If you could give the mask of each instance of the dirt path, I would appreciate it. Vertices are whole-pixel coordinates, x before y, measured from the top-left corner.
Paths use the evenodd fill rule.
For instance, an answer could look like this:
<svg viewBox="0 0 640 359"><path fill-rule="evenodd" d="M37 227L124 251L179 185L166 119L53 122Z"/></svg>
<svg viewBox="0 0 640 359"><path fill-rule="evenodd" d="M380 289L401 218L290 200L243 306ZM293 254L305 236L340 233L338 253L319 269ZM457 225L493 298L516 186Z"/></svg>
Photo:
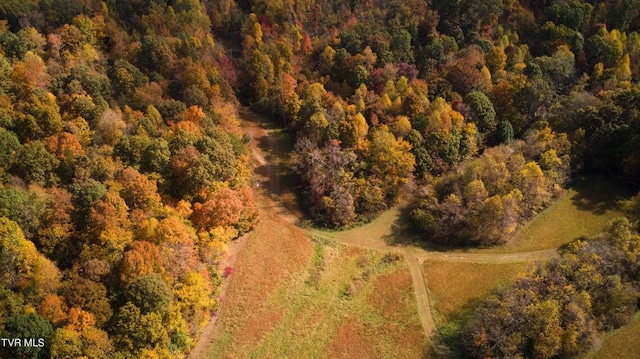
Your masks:
<svg viewBox="0 0 640 359"><path fill-rule="evenodd" d="M410 245L391 245L388 240L394 236L393 227L399 215L399 208L393 208L382 213L378 218L363 226L349 230L331 233L313 229L306 229L307 234L362 248L393 252L403 255L407 261L413 283L419 316L425 335L434 342L437 352L447 351L439 342L439 334L432 314L427 287L427 279L422 269L422 264L427 260L482 263L509 263L542 260L558 255L554 249L538 251L508 254L445 252L430 251ZM261 116L244 107L239 108L239 117L242 130L250 139L252 154L256 167L254 171L254 192L261 216L268 217L258 223L254 232L273 230L274 226L291 227L292 230L300 231L297 225L303 217L296 198L295 189L286 185L283 179L291 170L287 167L289 154L285 136L271 125ZM201 333L189 357L193 359L205 358L206 351L213 338L223 330L215 315ZM238 255L242 255L241 251L249 234L232 245L232 254L229 260L230 266ZM224 295L229 281L224 282L222 291Z"/></svg>
<svg viewBox="0 0 640 359"><path fill-rule="evenodd" d="M217 320L219 316L215 313L199 334L195 345L188 357L191 359L205 358L206 353L210 339L213 336L216 329ZM230 246L230 250L229 255L222 266L223 268L228 266L233 268L235 261L238 256L238 254L243 247L247 240L247 236L246 235L234 241ZM222 288L219 295L219 298L224 298L229 284L228 279L222 282ZM225 302L220 302L220 308L224 303Z"/></svg>
<svg viewBox="0 0 640 359"><path fill-rule="evenodd" d="M421 262L419 260L414 254L409 251L404 252L409 267L413 282L416 299L418 307L418 312L423 329L428 337L436 333L436 325L431 311L431 307L428 294L427 287L425 280L425 276L422 270Z"/></svg>
<svg viewBox="0 0 640 359"><path fill-rule="evenodd" d="M254 185L253 189L260 219L252 232L236 240L231 244L229 256L222 267L229 266L235 268L236 261L249 246L248 241L252 240L258 232L280 227L288 227L300 231L298 227L294 226L300 216L293 192L282 184L281 174L283 170L282 164L286 163L288 154L285 145L279 141L274 141L272 130L267 122L261 117L244 107L239 107L240 124L243 131L250 139L250 144L255 167L254 172ZM215 314L200 332L193 349L187 358L198 359L205 358L212 339L224 329L218 319L220 315ZM235 277L224 281L219 297L221 298L218 313L224 310L224 300L230 283L235 282Z"/></svg>

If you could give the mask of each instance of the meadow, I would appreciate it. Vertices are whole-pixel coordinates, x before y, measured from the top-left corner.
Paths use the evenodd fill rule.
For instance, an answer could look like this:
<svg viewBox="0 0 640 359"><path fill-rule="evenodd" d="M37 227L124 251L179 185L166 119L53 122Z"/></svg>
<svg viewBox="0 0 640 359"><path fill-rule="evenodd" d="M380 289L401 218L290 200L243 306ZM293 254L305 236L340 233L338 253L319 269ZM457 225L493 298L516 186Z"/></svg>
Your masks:
<svg viewBox="0 0 640 359"><path fill-rule="evenodd" d="M424 358L429 348L429 343L423 332L417 312L417 306L408 267L401 256L346 245L318 238L310 240L299 233L286 238L273 227L270 235L264 232L260 234L289 244L286 251L272 251L270 239L260 236L248 241L238 260L221 313L218 334L210 345L209 358L232 357L265 358L297 358L303 353L306 358L347 358L362 357L391 358ZM292 255L301 259L284 271L281 267L293 259Z"/></svg>

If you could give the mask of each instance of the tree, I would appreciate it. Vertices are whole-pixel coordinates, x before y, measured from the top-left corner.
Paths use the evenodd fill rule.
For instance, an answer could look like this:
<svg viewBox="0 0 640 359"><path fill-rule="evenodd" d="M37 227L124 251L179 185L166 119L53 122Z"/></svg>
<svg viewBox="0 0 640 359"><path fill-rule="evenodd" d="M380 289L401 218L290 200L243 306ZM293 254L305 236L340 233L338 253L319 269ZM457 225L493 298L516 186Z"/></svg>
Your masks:
<svg viewBox="0 0 640 359"><path fill-rule="evenodd" d="M208 273L203 271L201 272L189 271L185 276L183 281L177 288L175 292L176 304L182 311L187 319L193 320L204 315L212 308L215 303L215 298L213 295Z"/></svg>
<svg viewBox="0 0 640 359"><path fill-rule="evenodd" d="M93 326L96 324L94 315L90 313L77 307L74 307L69 310L68 317L66 321L65 329L72 330L76 332L82 332L86 328Z"/></svg>
<svg viewBox="0 0 640 359"><path fill-rule="evenodd" d="M40 139L49 136L58 134L62 129L62 120L60 114L60 109L56 101L56 97L52 94L40 88L34 88L27 93L24 100L18 104L19 115L16 121L20 130L20 135L23 140Z"/></svg>
<svg viewBox="0 0 640 359"><path fill-rule="evenodd" d="M36 54L30 51L29 51L24 56L23 61L15 64L12 76L17 88L22 88L26 93L31 88L37 87L44 88L49 84L50 77L47 71L47 67L43 60Z"/></svg>
<svg viewBox="0 0 640 359"><path fill-rule="evenodd" d="M98 123L96 134L96 139L99 143L103 143L112 146L116 144L119 139L123 136L126 124L122 119L122 115L118 112L108 108L100 117Z"/></svg>
<svg viewBox="0 0 640 359"><path fill-rule="evenodd" d="M57 158L47 151L45 145L40 141L31 141L22 146L18 154L18 160L14 165L14 172L19 175L29 182L37 183L42 185L54 182L56 178L54 172L60 163Z"/></svg>
<svg viewBox="0 0 640 359"><path fill-rule="evenodd" d="M63 298L55 294L47 294L42 300L37 309L39 315L46 319L56 327L59 327L62 323L66 321L67 317L67 312L68 308Z"/></svg>
<svg viewBox="0 0 640 359"><path fill-rule="evenodd" d="M115 350L131 353L136 353L145 348L164 347L168 342L168 335L162 323L161 316L157 313L152 312L147 314L142 314L139 308L129 301L121 307L115 316L112 329Z"/></svg>
<svg viewBox="0 0 640 359"><path fill-rule="evenodd" d="M32 274L32 268L38 259L38 254L33 243L25 239L23 233L18 224L4 217L0 217L0 268L2 269L0 279L3 285L10 288L14 288L22 283L28 282Z"/></svg>
<svg viewBox="0 0 640 359"><path fill-rule="evenodd" d="M484 56L480 50L476 46L471 46L458 52L456 59L451 62L448 66L449 71L446 78L451 84L454 90L464 96L473 90L481 90L486 88L488 84L481 70L485 64Z"/></svg>
<svg viewBox="0 0 640 359"><path fill-rule="evenodd" d="M86 327L81 333L81 337L83 344L83 353L87 358L106 359L113 358L113 346L106 331L93 327Z"/></svg>
<svg viewBox="0 0 640 359"><path fill-rule="evenodd" d="M156 181L150 179L145 175L130 167L128 167L121 172L119 179L123 186L121 193L122 197L130 208L134 209L138 208L152 213L162 208L162 202L160 196L157 192L157 188Z"/></svg>
<svg viewBox="0 0 640 359"><path fill-rule="evenodd" d="M31 191L10 187L0 188L0 215L16 222L20 227L24 236L30 239L34 239L37 235L38 228L41 228L47 205L46 197L36 191Z"/></svg>
<svg viewBox="0 0 640 359"><path fill-rule="evenodd" d="M498 143L501 143L509 145L513 142L514 136L514 131L513 127L509 121L503 120L498 124L497 133L497 139Z"/></svg>
<svg viewBox="0 0 640 359"><path fill-rule="evenodd" d="M315 219L324 225L332 227L340 227L350 223L355 220L356 216L354 204L354 199L352 195L353 167L356 157L352 150L341 148L336 140L331 142L325 147L320 150L313 141L302 136L296 143L294 156L292 160L295 169L309 185L308 197L311 203L310 211Z"/></svg>
<svg viewBox="0 0 640 359"><path fill-rule="evenodd" d="M194 141L192 145L187 145L172 152L173 156L170 163L172 185L172 189L178 196L193 198L215 181L228 181L234 178L237 173L237 162L229 137L217 128L213 130L211 136L205 136ZM176 137L169 144L170 150L175 144L177 148L180 139Z"/></svg>
<svg viewBox="0 0 640 359"><path fill-rule="evenodd" d="M393 200L397 195L401 185L407 183L413 173L415 162L415 158L411 152L411 145L407 142L401 139L396 139L386 126L382 126L374 131L371 135L369 157L370 170L372 174L381 180L383 184L383 191L386 193L389 200Z"/></svg>
<svg viewBox="0 0 640 359"><path fill-rule="evenodd" d="M464 98L464 102L468 105L471 111L470 116L470 120L474 122L482 134L487 134L495 130L496 124L496 113L492 103L484 93L477 91L472 91Z"/></svg>
<svg viewBox="0 0 640 359"><path fill-rule="evenodd" d="M78 223L86 225L86 220L89 216L89 212L91 207L106 194L107 190L103 184L91 178L81 181L76 181L72 186L72 200L75 207L74 213Z"/></svg>
<svg viewBox="0 0 640 359"><path fill-rule="evenodd" d="M126 298L140 309L142 315L152 312L159 313L164 316L169 312L172 301L172 295L169 287L159 274L155 273L150 275L141 276L132 281L126 288L125 293Z"/></svg>
<svg viewBox="0 0 640 359"><path fill-rule="evenodd" d="M161 138L157 139L151 140L150 144L146 147L142 155L141 166L141 170L147 172L153 172L161 174L166 174L171 157L171 153L167 141Z"/></svg>
<svg viewBox="0 0 640 359"><path fill-rule="evenodd" d="M5 324L2 334L2 338L33 338L37 345L29 346L5 346L1 349L10 357L17 358L47 358L49 355L50 339L53 335L53 329L50 323L46 320L34 313L28 314L20 314L10 317Z"/></svg>
<svg viewBox="0 0 640 359"><path fill-rule="evenodd" d="M109 189L101 199L95 202L89 211L87 235L87 242L102 247L109 260L114 261L122 251L127 243L132 239L132 234L130 230L131 223L128 217L128 212L129 208L123 198L113 189Z"/></svg>
<svg viewBox="0 0 640 359"><path fill-rule="evenodd" d="M546 204L549 199L549 193L547 192L546 179L542 170L538 164L534 162L529 162L516 174L519 185L518 188L522 191L524 198L524 204L531 212L536 213Z"/></svg>
<svg viewBox="0 0 640 359"><path fill-rule="evenodd" d="M160 264L160 251L156 244L145 241L136 240L129 243L128 244L119 266L120 280L124 283L128 283L136 278L154 273L155 271L159 270ZM155 236L155 231L151 233L151 237ZM158 222L156 221L156 227Z"/></svg>
<svg viewBox="0 0 640 359"><path fill-rule="evenodd" d="M195 230L182 219L175 216L171 216L161 220L157 228L155 238L159 245L160 249L160 264L169 275L174 278L183 278L186 273L193 268L197 268L199 264L197 252L195 250L195 244L197 240L197 236Z"/></svg>
<svg viewBox="0 0 640 359"><path fill-rule="evenodd" d="M485 54L486 65L492 75L496 75L503 71L506 65L507 57L505 53L504 48L500 46L494 46Z"/></svg>
<svg viewBox="0 0 640 359"><path fill-rule="evenodd" d="M63 286L63 292L69 306L79 308L90 313L95 317L95 321L98 326L102 326L111 318L112 314L111 306L107 297L107 290L104 284L80 277L77 277Z"/></svg>
<svg viewBox="0 0 640 359"><path fill-rule="evenodd" d="M21 146L19 141L16 135L12 132L0 127L0 173L3 173L9 169L14 163Z"/></svg>
<svg viewBox="0 0 640 359"><path fill-rule="evenodd" d="M70 240L74 232L72 219L72 215L74 208L72 201L72 195L65 190L54 187L47 189L48 195L46 199L46 206L42 215L42 222L38 229L36 239L36 243L40 251L47 256L55 260L59 260L72 253L72 244Z"/></svg>
<svg viewBox="0 0 640 359"><path fill-rule="evenodd" d="M72 330L62 328L58 328L53 335L50 354L52 359L74 358L81 357L83 353L82 350L82 341L79 333Z"/></svg>
<svg viewBox="0 0 640 359"><path fill-rule="evenodd" d="M197 228L207 231L219 226L226 227L232 227L236 225L240 219L244 210L244 205L236 192L228 188L223 188L215 193L210 200L207 201L203 204L197 202L194 206L193 213L190 218Z"/></svg>

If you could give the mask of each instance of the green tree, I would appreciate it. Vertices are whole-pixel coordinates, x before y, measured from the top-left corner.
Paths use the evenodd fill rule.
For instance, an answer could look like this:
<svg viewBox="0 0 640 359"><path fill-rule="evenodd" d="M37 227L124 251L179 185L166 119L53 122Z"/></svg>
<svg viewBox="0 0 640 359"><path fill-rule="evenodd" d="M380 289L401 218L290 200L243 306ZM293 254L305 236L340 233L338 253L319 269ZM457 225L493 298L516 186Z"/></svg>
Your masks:
<svg viewBox="0 0 640 359"><path fill-rule="evenodd" d="M43 197L39 196L36 192L30 192L25 190L9 187L0 188L0 215L18 223L26 237L32 239L36 236L37 230L41 227L46 209L46 204Z"/></svg>
<svg viewBox="0 0 640 359"><path fill-rule="evenodd" d="M2 334L2 338L27 338L36 340L36 344L40 344L40 340L44 341L44 346L37 345L31 346L5 346L1 349L10 357L24 359L32 359L45 358L49 357L50 339L53 335L53 329L50 323L36 314L32 313L30 314L20 314L10 317L5 324Z"/></svg>
<svg viewBox="0 0 640 359"><path fill-rule="evenodd" d="M152 312L147 314L142 314L139 308L129 301L125 305L120 308L113 321L112 331L115 350L131 353L136 353L144 348L164 347L168 342L168 335L162 321L160 314Z"/></svg>
<svg viewBox="0 0 640 359"><path fill-rule="evenodd" d="M43 185L56 182L56 177L54 171L59 166L59 160L53 155L47 151L45 145L40 141L31 141L22 146L18 153L18 159L13 167L16 174L17 174L29 182L36 183Z"/></svg>
<svg viewBox="0 0 640 359"><path fill-rule="evenodd" d="M16 120L17 127L20 131L21 138L26 139L41 139L48 136L58 134L62 129L62 120L60 114L60 109L57 103L54 95L40 88L34 88L28 94L23 102L19 103L18 109L20 114Z"/></svg>
<svg viewBox="0 0 640 359"><path fill-rule="evenodd" d="M142 315L152 312L159 313L164 316L169 312L172 300L172 295L169 287L159 274L155 273L135 278L127 287L125 293L126 298L140 309Z"/></svg>
<svg viewBox="0 0 640 359"><path fill-rule="evenodd" d="M74 358L82 356L82 341L79 333L75 332L75 331L62 328L58 328L53 336L50 353L52 359Z"/></svg>
<svg viewBox="0 0 640 359"><path fill-rule="evenodd" d="M492 103L484 93L477 91L471 91L464 99L464 103L468 105L471 111L470 118L476 125L481 133L486 134L492 132L496 126L496 113Z"/></svg>

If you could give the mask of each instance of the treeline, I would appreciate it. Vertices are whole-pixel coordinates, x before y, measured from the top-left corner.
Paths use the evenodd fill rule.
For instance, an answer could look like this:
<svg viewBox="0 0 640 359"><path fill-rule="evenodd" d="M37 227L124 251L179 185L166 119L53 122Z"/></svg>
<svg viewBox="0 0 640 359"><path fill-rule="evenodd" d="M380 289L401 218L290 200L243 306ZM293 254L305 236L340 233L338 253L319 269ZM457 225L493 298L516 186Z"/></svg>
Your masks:
<svg viewBox="0 0 640 359"><path fill-rule="evenodd" d="M2 1L0 11L0 41L0 331L2 338L44 338L45 347L0 347L4 358L164 358L183 357L193 346L193 338L217 305L216 295L223 275L219 266L226 257L229 241L250 230L257 216L250 188L250 155L238 128L232 84L236 79L229 59L213 39L205 7L198 1L153 2L139 1Z"/></svg>
<svg viewBox="0 0 640 359"><path fill-rule="evenodd" d="M549 125L554 133L566 133L571 144L571 170L606 171L633 181L637 180L637 122L633 103L640 72L640 42L638 14L619 1L597 4L591 2L555 0L548 3L490 1L480 5L471 1L453 2L441 0L429 4L419 1L382 1L350 2L337 0L326 2L281 1L213 2L212 8L231 6L227 16L221 16L216 31L242 44L238 60L237 91L257 109L282 120L296 135L296 169L301 176L312 217L325 226L339 227L370 218L397 200L404 189L439 176L490 148L525 138L529 132ZM388 144L381 154L371 145L385 136ZM342 166L338 172L330 167Z"/></svg>
<svg viewBox="0 0 640 359"><path fill-rule="evenodd" d="M486 301L474 314L463 330L463 344L465 356L472 358L503 357L534 357L538 358L573 357L590 349L598 340L599 332L620 327L629 321L637 311L640 294L640 284L638 280L640 247L640 235L625 217L613 222L608 231L594 238L577 240L567 245L561 250L559 258L537 268L504 291Z"/></svg>
<svg viewBox="0 0 640 359"><path fill-rule="evenodd" d="M522 140L517 140L510 146L505 145L486 149L482 155L460 165L454 172L443 175L434 180L432 185L425 189L426 193L414 202L409 216L414 224L428 240L450 245L490 245L503 244L510 239L523 221L531 218L562 193L562 186L570 174L569 152L571 147L566 135L553 133L549 127L538 130L530 130Z"/></svg>

